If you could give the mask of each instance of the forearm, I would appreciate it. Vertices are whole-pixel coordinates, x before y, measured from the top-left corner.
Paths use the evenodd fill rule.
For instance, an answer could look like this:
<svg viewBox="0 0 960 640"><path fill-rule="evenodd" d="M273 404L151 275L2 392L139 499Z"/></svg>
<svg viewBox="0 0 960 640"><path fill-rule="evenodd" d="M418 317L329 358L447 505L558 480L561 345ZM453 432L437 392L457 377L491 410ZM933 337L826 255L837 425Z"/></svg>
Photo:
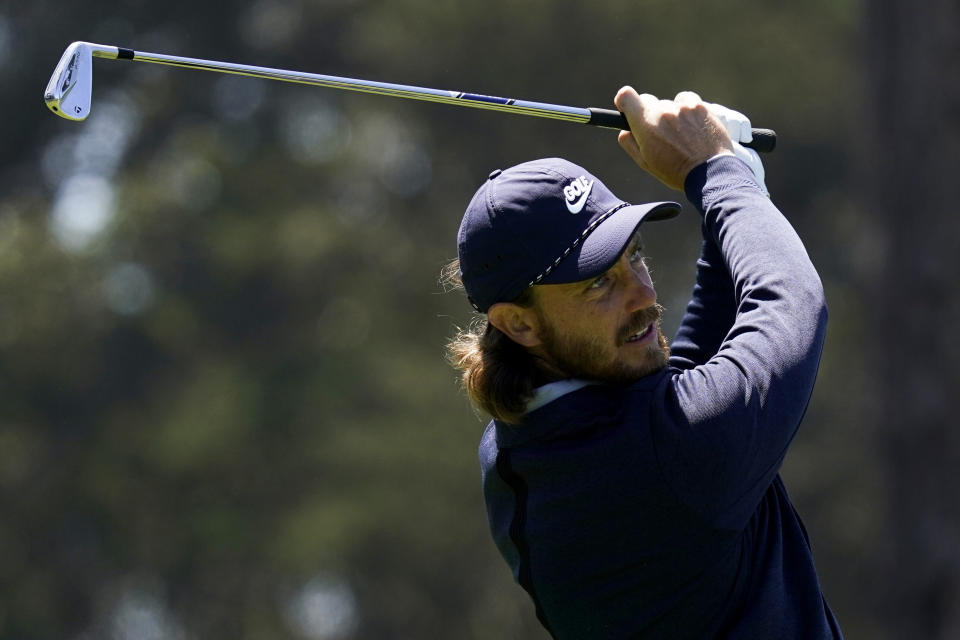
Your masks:
<svg viewBox="0 0 960 640"><path fill-rule="evenodd" d="M723 346L747 346L758 355L765 354L760 376L766 378L787 374L788 362L804 361L810 352L819 353L822 344L826 314L822 285L801 241L786 219L760 189L746 165L734 158L728 156L715 159L696 168L688 177L685 185L688 197L702 213L706 240L716 246L731 280L735 318Z"/></svg>
<svg viewBox="0 0 960 640"><path fill-rule="evenodd" d="M706 227L702 225L704 237L697 263L696 280L691 299L686 308L685 314L671 345L670 365L680 369L688 369L706 362L718 351L734 320L736 308L733 283L718 247L713 239L707 236Z"/></svg>
<svg viewBox="0 0 960 640"><path fill-rule="evenodd" d="M637 164L669 186L682 187L702 215L706 241L717 248L730 279L732 303L723 301L722 287L710 287L719 277L718 265L701 268L692 310L676 345L678 363L685 365L663 377L652 430L659 460L673 480L673 489L686 503L720 527L742 527L775 476L804 413L813 388L825 332L826 312L822 284L798 236L769 198L746 163L732 156L733 142L697 95L684 91L670 102L623 88L614 100L631 124L631 132L621 132L618 142ZM722 339L719 335L730 319L729 303L733 305L733 320Z"/></svg>
<svg viewBox="0 0 960 640"><path fill-rule="evenodd" d="M672 468L678 494L719 527L741 527L775 476L803 416L813 388L825 332L826 312L821 283L799 238L776 207L762 193L745 165L735 158L719 158L695 169L687 182L687 194L704 215L704 229L716 244L731 277L735 318L715 354L704 363L674 375L664 388L664 412L654 435L662 463Z"/></svg>

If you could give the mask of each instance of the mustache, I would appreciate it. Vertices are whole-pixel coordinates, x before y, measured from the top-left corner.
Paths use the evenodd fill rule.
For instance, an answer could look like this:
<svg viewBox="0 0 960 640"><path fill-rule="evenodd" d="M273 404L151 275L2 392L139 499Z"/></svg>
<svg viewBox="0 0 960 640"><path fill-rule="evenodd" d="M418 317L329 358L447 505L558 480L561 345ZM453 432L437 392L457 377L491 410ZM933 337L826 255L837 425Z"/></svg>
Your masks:
<svg viewBox="0 0 960 640"><path fill-rule="evenodd" d="M636 312L631 317L624 327L618 333L618 339L620 343L624 342L632 335L647 328L651 324L655 322L658 328L664 309L659 303Z"/></svg>

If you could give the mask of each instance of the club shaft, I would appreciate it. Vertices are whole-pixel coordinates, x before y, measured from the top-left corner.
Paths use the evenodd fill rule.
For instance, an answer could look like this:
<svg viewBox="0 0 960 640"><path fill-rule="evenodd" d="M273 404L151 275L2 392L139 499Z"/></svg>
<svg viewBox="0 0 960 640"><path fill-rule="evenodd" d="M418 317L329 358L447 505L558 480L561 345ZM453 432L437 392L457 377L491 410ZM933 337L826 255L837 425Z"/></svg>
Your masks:
<svg viewBox="0 0 960 640"><path fill-rule="evenodd" d="M295 71L139 51L118 47L103 47L93 51L95 56L106 57L233 74L244 76L381 95L512 113L629 131L629 124L622 112L606 109L586 108L483 95L459 91L445 90ZM773 131L754 128L755 142L744 144L759 151L771 151L776 138Z"/></svg>
<svg viewBox="0 0 960 640"><path fill-rule="evenodd" d="M357 79L216 61L128 50L120 48L118 58L201 70L216 71L246 76L345 90L355 91L403 98L497 110L582 123L587 123L591 116L589 109L480 95L468 93Z"/></svg>

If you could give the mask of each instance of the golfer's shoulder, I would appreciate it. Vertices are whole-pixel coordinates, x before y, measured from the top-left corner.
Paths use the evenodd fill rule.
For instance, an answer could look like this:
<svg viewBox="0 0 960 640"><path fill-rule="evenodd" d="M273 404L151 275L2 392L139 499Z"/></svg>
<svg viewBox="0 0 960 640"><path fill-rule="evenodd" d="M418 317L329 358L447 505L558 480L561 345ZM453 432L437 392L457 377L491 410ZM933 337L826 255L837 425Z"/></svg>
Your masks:
<svg viewBox="0 0 960 640"><path fill-rule="evenodd" d="M676 386L680 376L685 372L671 364L662 369L631 384L622 388L620 401L630 416L630 420L636 420L639 415L656 415L662 413L665 405L671 405L675 402L671 399L676 395Z"/></svg>
<svg viewBox="0 0 960 640"><path fill-rule="evenodd" d="M730 397L741 397L748 392L747 381L741 377L733 375L721 361L726 358L714 356L709 362L690 368L680 368L669 366L645 380L648 384L644 386L638 385L631 403L636 409L648 412L651 423L659 429L669 429L673 426L684 427L692 422L723 420L730 407Z"/></svg>

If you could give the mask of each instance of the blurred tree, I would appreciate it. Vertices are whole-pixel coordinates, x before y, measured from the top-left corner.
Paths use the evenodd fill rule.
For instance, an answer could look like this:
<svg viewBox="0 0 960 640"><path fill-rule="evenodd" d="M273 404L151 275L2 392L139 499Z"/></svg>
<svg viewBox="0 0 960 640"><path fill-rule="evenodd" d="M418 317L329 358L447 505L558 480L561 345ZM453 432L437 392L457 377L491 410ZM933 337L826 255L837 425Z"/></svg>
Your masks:
<svg viewBox="0 0 960 640"><path fill-rule="evenodd" d="M955 328L960 322L960 304L956 296L960 231L956 210L956 176L960 174L960 87L955 79L960 63L960 6L948 0L918 4L897 0L867 3L871 115L864 191L872 215L866 232L874 244L872 269L865 283L872 314L866 330L877 347L870 355L878 389L874 411L885 473L887 507L885 526L875 534L883 539L881 612L894 637L957 638L960 634L960 495L956 480L960 462L960 435L954 425L955 408L951 399L960 387L960 339Z"/></svg>

